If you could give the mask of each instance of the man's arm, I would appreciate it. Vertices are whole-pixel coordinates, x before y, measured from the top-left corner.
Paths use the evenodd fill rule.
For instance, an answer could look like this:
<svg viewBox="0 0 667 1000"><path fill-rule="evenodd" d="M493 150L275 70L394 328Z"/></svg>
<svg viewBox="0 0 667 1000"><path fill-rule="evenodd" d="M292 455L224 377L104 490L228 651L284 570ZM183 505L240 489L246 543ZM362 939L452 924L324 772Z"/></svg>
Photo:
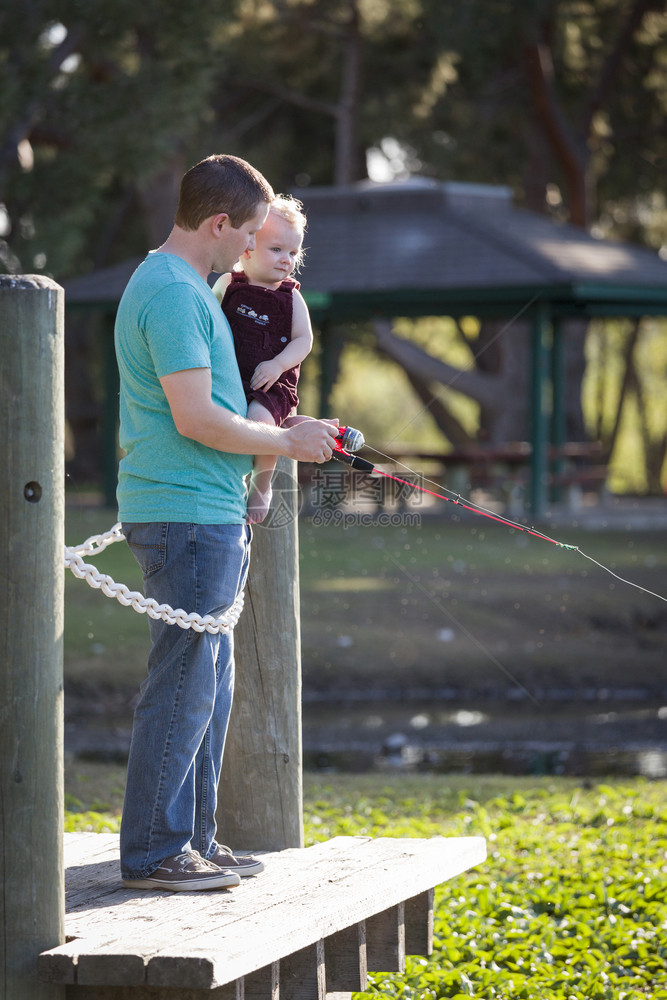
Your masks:
<svg viewBox="0 0 667 1000"><path fill-rule="evenodd" d="M336 422L306 420L288 428L279 428L248 420L214 403L211 397L212 389L211 371L207 368L197 368L176 372L160 378L176 428L180 434L220 451L238 454L265 455L283 455L300 461L323 463L331 458L337 432Z"/></svg>

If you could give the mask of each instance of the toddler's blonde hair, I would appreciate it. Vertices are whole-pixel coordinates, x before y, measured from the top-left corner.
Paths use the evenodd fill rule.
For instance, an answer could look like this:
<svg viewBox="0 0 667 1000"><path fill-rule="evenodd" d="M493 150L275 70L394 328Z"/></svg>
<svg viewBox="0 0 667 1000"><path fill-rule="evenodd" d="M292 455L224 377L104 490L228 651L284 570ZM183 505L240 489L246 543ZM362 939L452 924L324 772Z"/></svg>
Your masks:
<svg viewBox="0 0 667 1000"><path fill-rule="evenodd" d="M270 202L269 211L277 214L283 217L303 234L306 229L307 220L303 208L303 203L299 200L290 195L279 194Z"/></svg>
<svg viewBox="0 0 667 1000"><path fill-rule="evenodd" d="M302 240L305 233L307 222L306 216L303 210L303 203L299 200L290 195L278 194L270 204L269 209L269 214L273 213L282 217L300 233ZM298 271L302 265L305 251L303 245L296 258L294 272Z"/></svg>

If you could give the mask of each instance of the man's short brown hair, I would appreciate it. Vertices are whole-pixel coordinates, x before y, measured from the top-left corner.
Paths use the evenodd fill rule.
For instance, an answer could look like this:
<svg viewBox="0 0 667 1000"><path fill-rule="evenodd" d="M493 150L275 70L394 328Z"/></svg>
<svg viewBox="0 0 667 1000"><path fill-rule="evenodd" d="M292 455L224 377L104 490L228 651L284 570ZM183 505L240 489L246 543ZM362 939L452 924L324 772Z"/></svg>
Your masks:
<svg viewBox="0 0 667 1000"><path fill-rule="evenodd" d="M238 228L254 215L261 203L270 204L275 197L272 188L261 173L244 160L228 154L217 154L208 157L189 169L182 178L175 224L181 228L190 231L197 230L204 220L220 213L227 213L233 227Z"/></svg>

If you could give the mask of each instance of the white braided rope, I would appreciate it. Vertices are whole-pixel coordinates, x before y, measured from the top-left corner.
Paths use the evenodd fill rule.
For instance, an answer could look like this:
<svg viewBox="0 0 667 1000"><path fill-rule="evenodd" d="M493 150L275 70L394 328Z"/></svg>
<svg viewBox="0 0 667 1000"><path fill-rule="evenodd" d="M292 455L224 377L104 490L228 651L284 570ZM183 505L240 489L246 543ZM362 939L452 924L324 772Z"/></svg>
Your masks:
<svg viewBox="0 0 667 1000"><path fill-rule="evenodd" d="M185 629L191 628L198 632L206 631L213 634L229 629L237 623L243 607L243 593L240 594L234 604L221 616L215 617L211 615L201 616L195 612L187 613L181 609L172 609L168 604L158 604L155 600L145 598L140 592L132 591L125 585L116 583L110 576L100 573L94 565L84 562L82 556L101 552L112 543L124 540L121 524L117 523L108 531L100 535L91 536L78 546L65 546L64 560L66 568L70 569L77 578L84 579L93 589L101 589L105 596L114 598L124 606L130 606L139 613L145 614L156 620L160 619L169 624L176 624Z"/></svg>

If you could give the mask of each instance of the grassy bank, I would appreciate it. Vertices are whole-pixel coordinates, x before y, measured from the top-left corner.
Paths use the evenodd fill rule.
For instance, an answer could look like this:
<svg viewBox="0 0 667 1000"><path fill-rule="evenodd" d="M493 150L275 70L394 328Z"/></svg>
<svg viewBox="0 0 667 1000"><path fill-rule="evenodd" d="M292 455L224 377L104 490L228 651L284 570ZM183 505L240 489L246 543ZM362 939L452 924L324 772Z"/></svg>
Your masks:
<svg viewBox="0 0 667 1000"><path fill-rule="evenodd" d="M573 779L448 776L379 777L334 775L321 779L306 775L303 795L307 844L338 835L418 837L480 835L487 839L489 858L483 865L436 890L435 949L431 958L409 958L405 975L373 975L368 991L375 996L416 1000L470 997L491 1000L667 1000L667 793L667 782L623 781L591 786ZM124 774L119 768L76 764L71 764L65 779L69 805L67 829L117 830Z"/></svg>
<svg viewBox="0 0 667 1000"><path fill-rule="evenodd" d="M423 519L419 526L317 526L305 519L300 526L303 674L305 687L336 693L351 687L438 688L450 686L485 695L526 690L646 687L660 696L665 687L663 666L667 658L667 604L619 582L582 556L479 518ZM148 638L146 619L66 574L65 672L68 681L137 686L144 673ZM620 575L654 591L667 595L667 532L619 531L586 532L574 528L561 530L558 539L576 545ZM141 588L140 574L124 542L111 547L94 560L99 569L135 589ZM73 543L112 526L113 513L80 509L68 512L66 541Z"/></svg>

